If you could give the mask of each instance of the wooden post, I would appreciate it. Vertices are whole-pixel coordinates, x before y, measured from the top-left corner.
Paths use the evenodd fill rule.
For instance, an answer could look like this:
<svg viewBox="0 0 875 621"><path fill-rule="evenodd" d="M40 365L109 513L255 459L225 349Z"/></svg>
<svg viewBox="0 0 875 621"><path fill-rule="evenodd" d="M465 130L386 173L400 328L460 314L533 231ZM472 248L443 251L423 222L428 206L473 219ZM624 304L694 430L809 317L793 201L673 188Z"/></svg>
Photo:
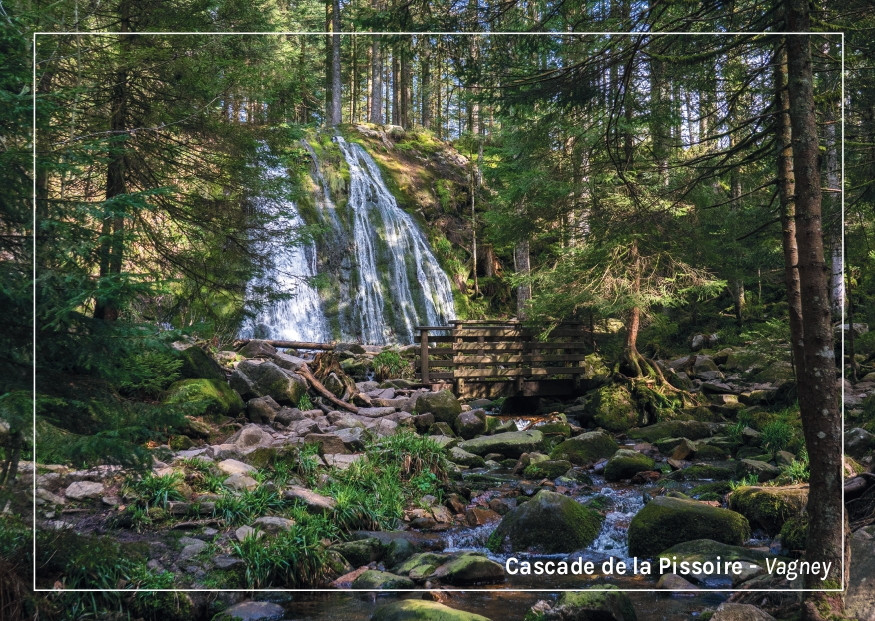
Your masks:
<svg viewBox="0 0 875 621"><path fill-rule="evenodd" d="M421 360L420 364L421 368L421 382L424 384L430 384L429 369L428 336L428 329L420 329L420 352Z"/></svg>

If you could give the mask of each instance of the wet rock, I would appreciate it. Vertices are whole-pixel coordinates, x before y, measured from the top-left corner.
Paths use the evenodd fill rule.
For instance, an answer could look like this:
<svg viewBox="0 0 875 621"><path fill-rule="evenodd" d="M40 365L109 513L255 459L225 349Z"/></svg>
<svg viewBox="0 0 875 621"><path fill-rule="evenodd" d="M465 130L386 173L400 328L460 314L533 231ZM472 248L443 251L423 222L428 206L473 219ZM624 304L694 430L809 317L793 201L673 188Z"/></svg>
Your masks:
<svg viewBox="0 0 875 621"><path fill-rule="evenodd" d="M384 563L388 567L392 567L402 563L416 553L417 547L410 540L402 538L397 538L390 541L385 547Z"/></svg>
<svg viewBox="0 0 875 621"><path fill-rule="evenodd" d="M416 585L410 578L378 570L367 570L360 575L353 581L351 585L353 589L380 590L388 590L412 588Z"/></svg>
<svg viewBox="0 0 875 621"><path fill-rule="evenodd" d="M686 438L681 438L679 443L674 448L671 453L671 458L677 460L683 460L691 457L695 455L697 450L697 445Z"/></svg>
<svg viewBox="0 0 875 621"><path fill-rule="evenodd" d="M659 553L676 544L697 539L710 539L732 545L742 545L750 536L750 527L746 518L737 512L708 505L700 502L662 496L654 498L644 506L632 520L628 530L629 553L634 556L651 556Z"/></svg>
<svg viewBox="0 0 875 621"><path fill-rule="evenodd" d="M604 518L600 513L558 493L541 490L530 500L507 513L495 531L490 535L487 545L493 552L503 549L506 541L511 551L535 550L547 553L569 552L587 547L597 536Z"/></svg>
<svg viewBox="0 0 875 621"><path fill-rule="evenodd" d="M200 410L199 414L216 417L225 416L234 416L243 410L244 406L241 396L223 380L199 379L188 379L175 382L168 390L164 400L165 404L195 404Z"/></svg>
<svg viewBox="0 0 875 621"><path fill-rule="evenodd" d="M762 528L771 536L777 535L786 521L792 517L801 515L807 503L808 493L808 485L798 485L785 487L741 487L732 492L729 497L729 508L740 513L746 517L752 526Z"/></svg>
<svg viewBox="0 0 875 621"><path fill-rule="evenodd" d="M766 613L753 605L736 603L724 602L717 609L711 617L711 621L774 621L774 617Z"/></svg>
<svg viewBox="0 0 875 621"><path fill-rule="evenodd" d="M450 461L459 465L470 467L483 467L485 463L483 457L466 451L458 447L454 447L450 449L449 448L448 457Z"/></svg>
<svg viewBox="0 0 875 621"><path fill-rule="evenodd" d="M526 477L534 479L555 479L570 470L572 466L571 462L566 460L548 460L550 459L532 463L525 468L523 473Z"/></svg>
<svg viewBox="0 0 875 621"><path fill-rule="evenodd" d="M443 583L458 586L476 584L493 584L503 582L505 578L504 569L501 565L481 554L471 552L459 555L439 566L429 578Z"/></svg>
<svg viewBox="0 0 875 621"><path fill-rule="evenodd" d="M480 526L486 524L499 521L501 517L498 513L490 509L486 509L479 507L474 507L467 510L465 514L465 520L468 525L472 527Z"/></svg>
<svg viewBox="0 0 875 621"><path fill-rule="evenodd" d="M488 618L472 613L451 608L438 602L410 599L396 601L377 609L371 618L371 621L490 621Z"/></svg>
<svg viewBox="0 0 875 621"><path fill-rule="evenodd" d="M89 481L77 481L69 485L64 492L66 498L72 500L81 500L101 498L104 494L104 486L102 483Z"/></svg>
<svg viewBox="0 0 875 621"><path fill-rule="evenodd" d="M655 465L654 460L636 451L627 449L619 449L609 459L604 472L605 479L608 481L617 481L630 478L639 472L652 470Z"/></svg>
<svg viewBox="0 0 875 621"><path fill-rule="evenodd" d="M517 502L516 498L493 498L489 503L489 508L499 515L504 515L513 509L517 507Z"/></svg>
<svg viewBox="0 0 875 621"><path fill-rule="evenodd" d="M247 403L246 408L247 416L252 422L262 424L271 424L276 418L277 414L280 410L280 406L270 395L252 399Z"/></svg>
<svg viewBox="0 0 875 621"><path fill-rule="evenodd" d="M428 412L433 414L436 421L452 424L462 411L461 404L456 398L451 391L447 390L436 392L424 393L417 399L413 414L420 414Z"/></svg>
<svg viewBox="0 0 875 621"><path fill-rule="evenodd" d="M395 573L408 576L415 581L422 582L432 575L439 566L446 562L449 556L445 554L439 554L431 552L422 552L411 556L393 570Z"/></svg>
<svg viewBox="0 0 875 621"><path fill-rule="evenodd" d="M278 621L284 618L285 612L281 605L269 602L250 601L252 600L238 603L226 609L221 616L226 618L230 621Z"/></svg>
<svg viewBox="0 0 875 621"><path fill-rule="evenodd" d="M566 591L561 594L556 606L544 613L544 621L563 621L567 619L573 619L579 621L637 621L635 610L627 594L614 585L600 585L589 590L573 591Z"/></svg>
<svg viewBox="0 0 875 621"><path fill-rule="evenodd" d="M491 436L483 436L462 442L458 446L465 451L479 455L484 455L495 452L508 457L518 457L524 453L543 449L544 437L538 430L529 430L496 434Z"/></svg>
<svg viewBox="0 0 875 621"><path fill-rule="evenodd" d="M550 454L551 459L562 459L567 460L576 465L587 466L601 459L609 457L617 451L618 445L612 436L602 431L594 431L581 434L566 440L554 447Z"/></svg>
<svg viewBox="0 0 875 621"><path fill-rule="evenodd" d="M477 411L473 411L462 412L455 421L454 426L455 430L459 436L466 440L471 439L484 432L486 427L485 422L485 415L482 417L477 415Z"/></svg>

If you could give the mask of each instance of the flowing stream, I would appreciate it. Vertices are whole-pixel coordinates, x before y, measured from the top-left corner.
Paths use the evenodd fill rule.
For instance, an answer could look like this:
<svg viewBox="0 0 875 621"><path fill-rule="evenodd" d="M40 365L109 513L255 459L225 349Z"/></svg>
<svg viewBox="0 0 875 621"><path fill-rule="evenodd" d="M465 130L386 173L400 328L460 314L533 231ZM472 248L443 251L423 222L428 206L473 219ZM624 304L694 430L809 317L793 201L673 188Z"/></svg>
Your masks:
<svg viewBox="0 0 875 621"><path fill-rule="evenodd" d="M280 239L259 245L258 250L270 254L274 261L273 269L264 282L249 284L263 286L272 280L293 296L266 308L244 331L244 336L290 340L319 341L339 340L376 345L413 343L416 325L442 325L455 316L452 292L449 280L432 252L425 237L411 216L401 208L387 186L375 161L361 146L337 136L333 140L342 155L349 172L344 205L332 193L315 150L305 143L314 164L311 172L316 189L313 198L316 223L322 230L310 239ZM288 200L260 199L257 205L264 213L276 217L271 227L295 231L306 223L296 205ZM285 174L281 166L269 162L262 164L265 179L275 179ZM314 287L314 279L321 280L321 287Z"/></svg>

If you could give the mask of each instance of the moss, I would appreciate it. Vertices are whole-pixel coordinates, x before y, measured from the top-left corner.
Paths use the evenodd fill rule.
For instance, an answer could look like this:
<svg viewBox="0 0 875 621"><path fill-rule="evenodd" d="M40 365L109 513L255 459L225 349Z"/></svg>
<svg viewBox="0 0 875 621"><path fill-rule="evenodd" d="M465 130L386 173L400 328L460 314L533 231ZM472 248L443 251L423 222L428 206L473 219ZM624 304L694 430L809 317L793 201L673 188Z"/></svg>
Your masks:
<svg viewBox="0 0 875 621"><path fill-rule="evenodd" d="M176 382L170 387L164 401L168 404L190 404L198 410L197 414L212 416L234 416L243 410L244 405L240 396L223 381L206 379L189 379Z"/></svg>
<svg viewBox="0 0 875 621"><path fill-rule="evenodd" d="M554 479L566 473L572 466L571 462L564 460L546 460L531 464L524 469L524 475L530 478L539 479L543 478Z"/></svg>
<svg viewBox="0 0 875 621"><path fill-rule="evenodd" d="M807 540L809 519L807 514L804 514L791 517L785 521L780 530L780 537L782 545L785 549L792 551L800 551L805 549Z"/></svg>
<svg viewBox="0 0 875 621"><path fill-rule="evenodd" d="M622 479L630 478L639 472L653 470L655 466L654 460L636 451L627 449L619 449L609 460L605 468L604 474L606 481L618 481Z"/></svg>
<svg viewBox="0 0 875 621"><path fill-rule="evenodd" d="M639 415L630 393L625 387L618 385L606 385L590 393L592 398L587 402L587 409L595 424L612 432L625 432L639 423Z"/></svg>
<svg viewBox="0 0 875 621"><path fill-rule="evenodd" d="M794 486L785 488L742 487L732 492L729 498L729 508L742 514L753 524L763 529L771 536L778 534L786 520L795 515L799 515L804 508L807 501L807 487Z"/></svg>
<svg viewBox="0 0 875 621"><path fill-rule="evenodd" d="M712 436L717 426L712 423L697 421L670 420L660 422L644 427L628 430L628 437L644 440L651 443L664 438L676 438L683 437L694 441Z"/></svg>
<svg viewBox="0 0 875 621"><path fill-rule="evenodd" d="M550 454L551 459L562 459L567 460L576 465L589 465L601 459L608 458L618 450L618 443L609 434L599 431L582 434L564 441L554 447Z"/></svg>
<svg viewBox="0 0 875 621"><path fill-rule="evenodd" d="M703 464L696 464L684 469L670 473L667 478L674 480L698 480L719 479L728 480L733 478L735 474L735 470L727 467L715 465Z"/></svg>
<svg viewBox="0 0 875 621"><path fill-rule="evenodd" d="M370 621L489 621L486 617L465 611L457 610L436 602L424 600L411 599L399 600L376 609Z"/></svg>
<svg viewBox="0 0 875 621"><path fill-rule="evenodd" d="M628 595L613 584L607 584L580 591L566 591L562 593L557 603L560 608L572 609L561 616L563 618L588 619L614 619L620 621L635 621L637 618L634 607Z"/></svg>
<svg viewBox="0 0 875 621"><path fill-rule="evenodd" d="M695 486L689 492L690 495L694 497L699 497L704 494L716 494L722 496L732 490L729 481L717 481L702 484Z"/></svg>

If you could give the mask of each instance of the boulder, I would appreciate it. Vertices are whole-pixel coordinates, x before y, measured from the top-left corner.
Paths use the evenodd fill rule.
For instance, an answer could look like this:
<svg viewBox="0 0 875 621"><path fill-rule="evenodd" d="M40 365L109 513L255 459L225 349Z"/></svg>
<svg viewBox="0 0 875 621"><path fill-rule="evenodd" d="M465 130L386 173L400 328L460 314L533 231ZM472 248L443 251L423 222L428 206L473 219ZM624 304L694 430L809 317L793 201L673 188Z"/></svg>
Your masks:
<svg viewBox="0 0 875 621"><path fill-rule="evenodd" d="M278 604L267 602L253 601L249 600L238 603L226 609L219 617L231 621L279 621L285 617L285 610Z"/></svg>
<svg viewBox="0 0 875 621"><path fill-rule="evenodd" d="M188 379L175 382L168 390L163 402L170 404L189 404L197 410L197 414L216 417L225 416L234 416L243 410L244 405L240 395L236 392L223 380L199 379Z"/></svg>
<svg viewBox="0 0 875 621"><path fill-rule="evenodd" d="M756 575L764 572L765 558L771 558L771 554L759 550L725 544L709 539L699 539L678 544L660 553L657 557L679 562L698 563L712 562L719 557L721 561L730 562L742 562L741 575L719 572L715 574L693 573L687 574L687 578L705 584L707 579L719 576L730 578L736 584Z"/></svg>
<svg viewBox="0 0 875 621"><path fill-rule="evenodd" d="M234 445L240 452L249 452L259 447L272 445L272 437L270 433L266 432L258 425L252 423L243 427L225 442Z"/></svg>
<svg viewBox="0 0 875 621"><path fill-rule="evenodd" d="M448 459L452 462L459 465L470 467L483 467L485 464L483 457L466 451L458 447L453 447L449 449L448 455Z"/></svg>
<svg viewBox="0 0 875 621"><path fill-rule="evenodd" d="M566 473L572 466L571 462L566 460L543 460L527 465L523 472L524 476L533 479L554 479Z"/></svg>
<svg viewBox="0 0 875 621"><path fill-rule="evenodd" d="M715 612L710 618L711 621L775 621L773 617L755 606L748 604L725 602L719 606Z"/></svg>
<svg viewBox="0 0 875 621"><path fill-rule="evenodd" d="M757 482L765 482L776 478L781 474L781 470L767 462L754 459L741 459L736 468L736 475L739 477L744 477L748 475L755 475L757 478Z"/></svg>
<svg viewBox="0 0 875 621"><path fill-rule="evenodd" d="M627 435L631 438L644 440L653 443L660 439L684 437L690 440L697 440L710 437L719 430L720 425L715 423L696 421L669 420L660 422L645 427L630 429Z"/></svg>
<svg viewBox="0 0 875 621"><path fill-rule="evenodd" d="M379 590L390 590L411 588L415 586L414 582L409 578L387 572L376 570L367 570L357 577L352 583L352 589Z"/></svg>
<svg viewBox="0 0 875 621"><path fill-rule="evenodd" d="M245 474L234 474L223 480L223 485L233 490L244 491L242 490L251 491L258 487L258 482L254 479Z"/></svg>
<svg viewBox="0 0 875 621"><path fill-rule="evenodd" d="M430 392L421 394L416 402L413 414L420 414L429 412L433 414L436 421L452 424L462 411L461 404L456 398L450 390L444 390L437 392Z"/></svg>
<svg viewBox="0 0 875 621"><path fill-rule="evenodd" d="M187 379L211 379L225 382L225 373L216 361L200 347L193 345L175 345L174 346L175 357L182 362L179 371L182 378Z"/></svg>
<svg viewBox="0 0 875 621"><path fill-rule="evenodd" d="M104 491L104 486L101 482L83 481L78 481L70 484L65 490L64 494L67 499L74 500L81 500L102 498Z"/></svg>
<svg viewBox="0 0 875 621"><path fill-rule="evenodd" d="M550 454L550 458L567 460L576 465L587 466L600 460L612 456L619 446L612 436L602 431L594 431L581 434L566 440L554 447Z"/></svg>
<svg viewBox="0 0 875 621"><path fill-rule="evenodd" d="M871 454L875 448L875 435L861 428L853 428L845 432L844 443L845 453L856 460L859 460Z"/></svg>
<svg viewBox="0 0 875 621"><path fill-rule="evenodd" d="M249 474L256 471L255 467L234 459L227 459L218 463L217 466L220 471L228 475L241 474Z"/></svg>
<svg viewBox="0 0 875 621"><path fill-rule="evenodd" d="M561 594L556 606L545 612L544 621L573 619L577 621L637 621L636 613L628 594L620 590L617 586L610 584L604 584L587 590L573 591L566 591Z"/></svg>
<svg viewBox="0 0 875 621"><path fill-rule="evenodd" d="M605 467L604 474L606 481L617 481L630 478L639 472L654 470L655 464L654 460L636 451L628 449L619 449L610 458Z"/></svg>
<svg viewBox="0 0 875 621"><path fill-rule="evenodd" d="M339 553L355 567L366 565L371 562L380 560L384 553L383 544L376 538L370 537L368 538L344 542L333 545L329 549Z"/></svg>
<svg viewBox="0 0 875 621"><path fill-rule="evenodd" d="M615 433L625 432L639 423L639 412L628 389L623 386L615 384L608 384L590 393L586 406L587 415L596 425Z"/></svg>
<svg viewBox="0 0 875 621"><path fill-rule="evenodd" d="M604 517L597 511L558 493L542 490L530 500L508 512L494 532L490 535L487 545L492 551L497 552L505 547L505 542L512 551L534 550L545 553L557 553L570 552L587 547L598 535Z"/></svg>
<svg viewBox="0 0 875 621"><path fill-rule="evenodd" d="M281 407L271 396L267 396L259 397L249 400L246 406L247 417L254 423L265 424L269 424L274 421Z"/></svg>
<svg viewBox="0 0 875 621"><path fill-rule="evenodd" d="M263 516L256 519L253 524L254 527L261 530L266 533L272 535L276 535L281 533L290 531L295 524L294 520L277 516Z"/></svg>
<svg viewBox="0 0 875 621"><path fill-rule="evenodd" d="M516 458L520 457L523 453L540 450L544 443L544 436L540 431L534 430L522 431L501 433L490 436L483 436L462 442L457 446L463 450L481 456L491 453L499 453L507 457Z"/></svg>
<svg viewBox="0 0 875 621"><path fill-rule="evenodd" d="M351 452L347 447L342 438L335 434L327 433L328 434L310 433L303 438L306 444L321 444L323 453L328 454L350 454Z"/></svg>
<svg viewBox="0 0 875 621"><path fill-rule="evenodd" d="M629 554L633 556L653 556L676 544L697 539L710 539L732 545L742 545L750 536L750 527L746 518L739 513L695 501L661 496L653 499L633 517L628 529Z"/></svg>
<svg viewBox="0 0 875 621"><path fill-rule="evenodd" d="M304 379L283 369L272 362L260 362L252 360L244 360L238 364L236 372L249 380L250 390L253 397L271 396L278 404L291 405L297 405L301 398L306 394L307 385Z"/></svg>
<svg viewBox="0 0 875 621"><path fill-rule="evenodd" d="M241 356L246 358L267 357L271 357L279 352L273 345L263 340L257 339L251 339L236 352Z"/></svg>
<svg viewBox="0 0 875 621"><path fill-rule="evenodd" d="M457 586L479 584L493 584L503 582L505 578L504 569L501 565L481 554L470 552L454 557L438 567L429 578L443 583Z"/></svg>
<svg viewBox="0 0 875 621"><path fill-rule="evenodd" d="M741 487L732 492L729 497L729 508L745 516L751 525L763 529L771 536L778 535L783 525L789 518L800 515L806 507L808 495L808 485L796 485L785 487Z"/></svg>
<svg viewBox="0 0 875 621"><path fill-rule="evenodd" d="M432 552L422 552L411 556L402 563L394 568L394 573L405 575L418 582L422 582L432 575L437 568L447 561L448 557L446 554L439 554Z"/></svg>
<svg viewBox="0 0 875 621"><path fill-rule="evenodd" d="M461 413L455 421L454 428L457 434L464 439L471 439L484 432L486 427L485 422L485 418L478 416L475 411L467 411Z"/></svg>
<svg viewBox="0 0 875 621"><path fill-rule="evenodd" d="M396 601L377 609L369 621L490 621L489 619L478 614L454 609L437 602L422 600L407 599Z"/></svg>

